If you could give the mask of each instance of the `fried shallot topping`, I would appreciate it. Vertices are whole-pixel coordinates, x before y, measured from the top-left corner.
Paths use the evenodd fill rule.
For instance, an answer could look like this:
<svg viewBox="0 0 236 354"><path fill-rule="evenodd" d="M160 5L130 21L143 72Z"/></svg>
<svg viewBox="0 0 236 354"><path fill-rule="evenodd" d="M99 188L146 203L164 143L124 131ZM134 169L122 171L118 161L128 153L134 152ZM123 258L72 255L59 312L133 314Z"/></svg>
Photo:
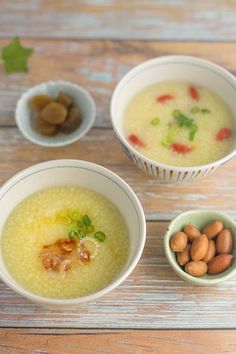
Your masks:
<svg viewBox="0 0 236 354"><path fill-rule="evenodd" d="M66 272L72 267L72 262L78 262L81 264L87 264L91 261L91 257L90 252L83 243L75 240L59 239L54 243L49 245L45 245L40 253L40 255L44 268L51 271L60 273L63 278Z"/></svg>

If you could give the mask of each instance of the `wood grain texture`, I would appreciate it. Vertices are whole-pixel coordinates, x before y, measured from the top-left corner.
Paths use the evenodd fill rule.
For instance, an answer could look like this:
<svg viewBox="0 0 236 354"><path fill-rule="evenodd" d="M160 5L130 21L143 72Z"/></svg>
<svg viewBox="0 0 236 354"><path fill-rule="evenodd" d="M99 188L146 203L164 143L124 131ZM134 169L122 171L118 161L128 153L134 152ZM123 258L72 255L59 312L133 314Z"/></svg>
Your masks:
<svg viewBox="0 0 236 354"><path fill-rule="evenodd" d="M147 330L143 331L131 330L124 331L120 330L64 330L46 329L42 330L38 329L2 329L0 332L0 352L3 354L25 354L27 349L27 353L38 354L75 354L79 353L86 354L94 354L96 349L96 354L103 354L107 353L118 354L142 354L146 353L155 354L187 354L191 353L198 354L204 354L206 349L208 354L235 354L236 350L236 331L230 330L219 331L215 330L194 330L166 330L162 331L154 330Z"/></svg>
<svg viewBox="0 0 236 354"><path fill-rule="evenodd" d="M110 118L109 111L110 101L114 87L126 72L127 72L134 66L148 59L164 55L177 54L182 54L198 56L214 61L234 73L236 73L236 48L234 43L204 43L182 42L165 42L121 41L85 41L45 40L22 40L25 46L34 48L34 53L29 62L29 72L26 74L14 74L10 75L4 74L2 65L0 62L0 125L15 125L14 116L14 111L17 100L21 94L32 86L45 81L62 79L77 83L87 88L95 100L97 107L96 127L110 127ZM0 40L0 48L7 44L10 40Z"/></svg>
<svg viewBox="0 0 236 354"><path fill-rule="evenodd" d="M168 224L159 222L148 222L148 228L146 245L139 264L125 282L116 289L99 300L94 302L76 307L59 308L43 307L34 304L16 294L2 283L0 283L0 327L11 327L82 328L138 328L142 329L173 328L236 328L236 277L216 287L206 288L194 287L182 281L172 270L165 257L163 247L163 236Z"/></svg>
<svg viewBox="0 0 236 354"><path fill-rule="evenodd" d="M134 164L128 159L122 150L120 144L115 138L114 132L110 129L93 129L81 140L69 146L56 149L50 149L34 145L27 141L16 128L12 127L0 129L0 185L16 173L25 168L40 162L52 159L66 158L87 160L96 163L100 164L110 169L119 175L133 188L140 200L143 206L147 220L170 220L182 211L186 211L191 209L208 208L219 210L223 210L236 219L236 199L232 197L236 188L235 172L236 166L236 159L232 160L208 177L200 179L188 184L172 185L161 184L156 179L149 177L143 172L136 168Z"/></svg>
<svg viewBox="0 0 236 354"><path fill-rule="evenodd" d="M143 205L148 220L169 220L182 211L194 208L210 207L228 212L236 218L236 201L232 196L235 190L234 160L204 180L204 185L200 180L186 186L166 186L158 184L156 180L150 178L136 168L123 153L111 129L106 129L109 125L109 101L113 87L123 74L132 66L150 57L176 52L200 55L217 61L233 71L235 70L235 58L236 52L233 44L205 44L197 45L193 43L144 43L137 41L120 42L104 41L52 41L30 40L23 44L35 47L35 53L30 62L30 72L25 75L17 74L9 76L1 74L0 86L1 90L0 119L1 124L0 137L0 184L5 181L16 172L37 162L59 158L73 158L84 159L104 165L117 173L128 182L137 194ZM163 253L162 242L163 234L167 224L150 222L148 226L148 238L144 254L137 268L124 284L110 294L97 302L82 306L76 309L44 309L27 301L13 292L1 282L0 313L0 325L5 326L89 328L221 328L236 326L235 301L236 284L234 279L218 287L211 289L193 288L182 282L173 272L167 262ZM57 149L47 149L33 145L24 139L14 125L13 112L17 96L33 84L50 79L61 79L76 81L90 90L95 98L98 108L97 127L80 141L68 147Z"/></svg>
<svg viewBox="0 0 236 354"><path fill-rule="evenodd" d="M175 39L188 40L236 40L235 18L236 4L234 0L202 0L198 1L190 0L173 0L169 1L161 0L136 0L132 1L120 0L85 0L79 1L69 0L65 1L49 0L15 0L13 5L9 0L1 0L0 22L1 26L0 37L5 37L18 35L23 37L60 38L81 38L140 39L171 40Z"/></svg>

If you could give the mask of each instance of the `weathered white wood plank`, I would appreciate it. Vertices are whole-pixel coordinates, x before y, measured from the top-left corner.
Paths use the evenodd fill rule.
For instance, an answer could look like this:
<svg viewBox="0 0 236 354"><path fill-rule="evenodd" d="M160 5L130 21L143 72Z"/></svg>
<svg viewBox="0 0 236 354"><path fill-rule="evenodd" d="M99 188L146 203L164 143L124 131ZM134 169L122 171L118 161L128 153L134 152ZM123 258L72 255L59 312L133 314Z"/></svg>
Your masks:
<svg viewBox="0 0 236 354"><path fill-rule="evenodd" d="M168 264L163 252L163 236L167 223L149 222L148 227L148 237L143 255L137 267L127 280L115 290L96 302L74 308L44 308L29 302L9 289L4 284L0 283L0 327L28 327L81 328L134 328L138 329L177 328L236 328L236 277L216 287L208 288L192 287L177 277Z"/></svg>
<svg viewBox="0 0 236 354"><path fill-rule="evenodd" d="M63 1L49 0L18 0L13 2L6 0L1 0L0 22L1 26L1 37L15 36L15 35L34 38L83 38L138 39L171 40L175 39L182 40L235 40L236 36L235 21L236 5L235 1L209 0L202 1L186 0L146 0L122 1L116 0Z"/></svg>
<svg viewBox="0 0 236 354"><path fill-rule="evenodd" d="M34 145L27 141L15 127L0 129L0 185L13 175L23 169L37 163L52 159L69 158L86 160L100 164L110 169L119 175L133 188L140 200L144 208L147 220L170 220L182 211L201 208L210 208L218 210L223 210L236 219L236 198L231 197L235 194L236 186L235 172L236 166L236 158L231 161L206 178L197 180L189 184L173 185L167 185L161 184L156 179L151 178L141 171L127 158L118 142L115 138L114 132L110 129L93 129L81 140L67 147L55 149L50 149Z"/></svg>
<svg viewBox="0 0 236 354"><path fill-rule="evenodd" d="M95 127L111 127L109 109L110 101L114 87L126 72L134 66L148 59L164 55L175 54L183 54L200 56L216 62L231 71L236 73L236 48L234 43L228 43L158 42L152 41L148 42L140 41L76 41L54 40L22 40L25 46L34 48L35 52L29 61L29 72L25 74L16 74L8 75L4 73L2 64L0 62L0 125L15 125L14 112L17 100L19 96L32 86L45 81L62 79L77 83L87 88L95 100L97 107L97 115L95 123ZM0 40L0 48L10 41L8 40Z"/></svg>

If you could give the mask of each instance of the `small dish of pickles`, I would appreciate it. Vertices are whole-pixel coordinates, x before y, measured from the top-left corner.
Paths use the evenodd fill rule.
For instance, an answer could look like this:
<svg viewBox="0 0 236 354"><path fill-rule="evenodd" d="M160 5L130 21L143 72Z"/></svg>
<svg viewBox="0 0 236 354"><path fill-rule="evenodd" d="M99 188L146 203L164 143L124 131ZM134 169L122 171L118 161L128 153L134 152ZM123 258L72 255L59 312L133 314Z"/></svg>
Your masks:
<svg viewBox="0 0 236 354"><path fill-rule="evenodd" d="M95 103L89 93L83 88L76 84L64 81L50 81L36 86L32 88L22 95L17 104L16 111L16 122L18 127L21 132L27 139L36 144L49 147L56 147L68 145L78 140L87 133L93 124L95 119L96 111Z"/></svg>

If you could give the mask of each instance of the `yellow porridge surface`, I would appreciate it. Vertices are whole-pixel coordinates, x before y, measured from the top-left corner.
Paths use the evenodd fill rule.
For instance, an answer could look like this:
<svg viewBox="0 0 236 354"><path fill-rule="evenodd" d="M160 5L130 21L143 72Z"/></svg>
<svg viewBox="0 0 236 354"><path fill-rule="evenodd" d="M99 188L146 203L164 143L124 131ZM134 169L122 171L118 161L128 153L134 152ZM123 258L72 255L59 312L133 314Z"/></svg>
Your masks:
<svg viewBox="0 0 236 354"><path fill-rule="evenodd" d="M129 243L128 228L124 218L114 204L100 194L88 189L81 188L77 186L61 186L43 190L22 201L12 212L8 218L4 227L2 237L2 252L5 263L12 276L23 287L33 293L44 297L65 299L85 296L103 289L120 273L127 259ZM83 263L79 257L66 272L57 271L60 267L53 267L52 263L48 264L42 257L42 250L48 252L48 245L53 248L57 240L65 240L73 242L76 247L82 245L72 253L77 257L83 245L90 246L91 258L86 258L87 263ZM70 251L62 256L70 258ZM84 229L76 234L79 226Z"/></svg>
<svg viewBox="0 0 236 354"><path fill-rule="evenodd" d="M196 166L212 162L221 158L233 150L234 144L235 129L233 116L226 104L214 93L206 88L197 86L188 82L174 81L166 81L148 87L133 97L127 106L124 116L124 129L127 140L141 153L152 160L174 166Z"/></svg>

